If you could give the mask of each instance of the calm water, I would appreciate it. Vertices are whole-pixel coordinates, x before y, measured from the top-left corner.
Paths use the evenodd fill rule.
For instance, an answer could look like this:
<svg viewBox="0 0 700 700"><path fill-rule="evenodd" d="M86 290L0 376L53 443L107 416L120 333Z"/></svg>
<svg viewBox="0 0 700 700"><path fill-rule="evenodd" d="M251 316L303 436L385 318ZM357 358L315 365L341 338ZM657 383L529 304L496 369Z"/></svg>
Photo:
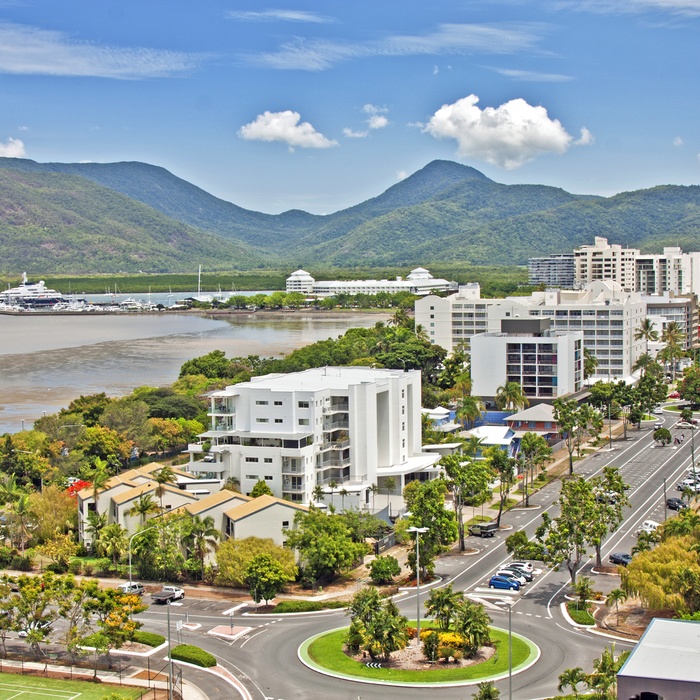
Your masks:
<svg viewBox="0 0 700 700"><path fill-rule="evenodd" d="M42 413L54 413L79 395L104 391L110 396L125 395L140 385L159 386L169 384L176 380L181 365L187 360L218 349L224 351L228 357L249 355L277 356L318 340L338 337L351 327L374 325L382 317L354 315L331 318L321 318L294 314L284 318L266 318L261 315L236 316L226 320L209 319L193 315L133 315L74 316L0 316L0 433L18 431L29 427Z"/></svg>

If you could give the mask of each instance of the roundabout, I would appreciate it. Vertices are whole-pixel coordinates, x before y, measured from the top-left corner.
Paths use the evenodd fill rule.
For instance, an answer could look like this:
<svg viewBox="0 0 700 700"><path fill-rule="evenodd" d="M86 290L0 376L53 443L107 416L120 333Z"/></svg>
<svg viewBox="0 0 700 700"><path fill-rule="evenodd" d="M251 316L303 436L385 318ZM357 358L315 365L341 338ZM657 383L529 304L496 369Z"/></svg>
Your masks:
<svg viewBox="0 0 700 700"><path fill-rule="evenodd" d="M365 662L357 661L344 653L344 639L349 627L341 627L312 636L303 642L298 650L298 657L305 666L321 674L345 680L363 683L404 687L448 687L473 685L481 682L501 680L509 676L508 631L491 626L491 637L496 646L496 651L491 657L477 663L449 664L438 662L422 670L405 669L390 665L380 659L372 661L368 656ZM512 633L513 675L524 671L536 663L540 656L540 648L521 634Z"/></svg>

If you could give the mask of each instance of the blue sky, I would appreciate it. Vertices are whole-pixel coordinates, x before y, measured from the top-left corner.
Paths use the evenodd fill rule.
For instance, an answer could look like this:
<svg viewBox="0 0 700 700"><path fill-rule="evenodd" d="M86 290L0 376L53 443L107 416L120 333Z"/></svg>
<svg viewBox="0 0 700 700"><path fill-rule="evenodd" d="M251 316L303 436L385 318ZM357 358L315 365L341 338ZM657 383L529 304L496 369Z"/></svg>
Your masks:
<svg viewBox="0 0 700 700"><path fill-rule="evenodd" d="M0 0L0 155L64 162L137 160L161 166L213 194L247 208L272 213L295 208L326 214L373 197L434 159L447 159L473 166L500 183L545 183L577 193L610 194L662 184L698 184L700 178L699 0L379 0L309 1L211 0Z"/></svg>

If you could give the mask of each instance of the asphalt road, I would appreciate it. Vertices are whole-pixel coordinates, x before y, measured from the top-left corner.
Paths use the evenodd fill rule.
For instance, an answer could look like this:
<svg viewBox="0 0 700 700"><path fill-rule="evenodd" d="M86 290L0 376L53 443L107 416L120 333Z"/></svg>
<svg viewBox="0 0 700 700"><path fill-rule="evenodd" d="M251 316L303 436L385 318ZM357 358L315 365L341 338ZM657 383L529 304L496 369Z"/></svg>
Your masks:
<svg viewBox="0 0 700 700"><path fill-rule="evenodd" d="M435 572L444 578L440 585L452 584L455 590L462 590L473 599L483 601L496 626L508 629L508 613L503 604L511 603L511 629L538 644L542 656L530 669L512 677L512 697L516 700L530 700L556 695L557 677L566 668L580 666L587 672L611 639L572 627L565 621L559 607L568 586L568 572L544 569L519 594L489 590L486 582L499 565L509 559L503 542L509 533L522 528L532 537L545 509L556 518L559 486L557 481L530 497L531 509L514 509L503 516L502 524L513 528L490 539L470 538L469 543L479 549L476 555L445 556L438 561ZM426 689L392 688L333 679L306 668L296 657L300 644L311 635L348 624L343 611L300 616L281 617L234 614L233 624L251 629L233 642L206 634L213 626L230 624L230 602L186 599L170 609L173 628L178 619L203 625L197 631L180 630L181 641L196 644L216 655L220 663L241 678L254 700L350 699L425 698ZM616 465L630 488L627 493L631 503L622 526L602 546L604 562L612 551L630 552L635 543L635 533L644 520L664 521L666 496L678 495L674 485L690 466L693 444L689 430L671 430L674 435L684 431L686 438L682 444L660 447L652 441L653 428L629 429L627 440L620 438L611 449L602 450L574 463L576 473L588 478L600 473L605 465ZM146 628L165 633L167 611L161 606L152 606L140 616ZM592 559L580 573L592 576L595 588L607 592L620 584L617 576L592 573ZM476 690L472 687L440 688L440 698L469 698ZM414 593L398 598L397 603L404 614L415 619L416 601ZM206 687L206 679L200 685L213 698L233 696ZM509 683L507 679L497 682L502 698L508 698ZM669 428L677 421L677 415L665 413L663 418ZM616 651L632 648L630 642L616 641ZM421 589L421 603L427 596L427 589ZM668 510L668 518L676 514Z"/></svg>

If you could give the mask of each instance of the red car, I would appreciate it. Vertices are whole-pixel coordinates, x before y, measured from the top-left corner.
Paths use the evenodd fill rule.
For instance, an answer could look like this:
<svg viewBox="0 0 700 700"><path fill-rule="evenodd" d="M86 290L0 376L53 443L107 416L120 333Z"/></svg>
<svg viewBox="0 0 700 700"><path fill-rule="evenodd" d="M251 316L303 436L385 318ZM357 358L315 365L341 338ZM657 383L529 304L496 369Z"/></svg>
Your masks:
<svg viewBox="0 0 700 700"><path fill-rule="evenodd" d="M675 391L671 393L670 393L667 398L670 399L680 399L680 395L679 392Z"/></svg>

